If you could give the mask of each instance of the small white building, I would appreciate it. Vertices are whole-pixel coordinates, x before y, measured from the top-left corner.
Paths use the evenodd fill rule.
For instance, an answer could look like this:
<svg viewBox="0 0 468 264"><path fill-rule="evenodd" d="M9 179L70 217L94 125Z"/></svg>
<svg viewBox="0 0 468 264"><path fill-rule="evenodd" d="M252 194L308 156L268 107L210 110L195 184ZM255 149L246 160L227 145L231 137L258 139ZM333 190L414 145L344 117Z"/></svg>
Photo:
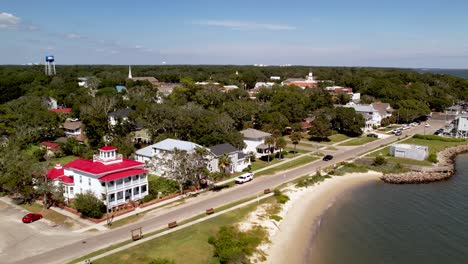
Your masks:
<svg viewBox="0 0 468 264"><path fill-rule="evenodd" d="M348 104L343 107L353 108L356 110L355 111L363 116L365 120L365 126L363 129L364 132L372 131L373 127L379 127L381 124L382 117L377 109L376 109L371 105L366 105L356 104L352 103L354 104Z"/></svg>
<svg viewBox="0 0 468 264"><path fill-rule="evenodd" d="M264 142L266 138L272 135L272 134L258 130L250 128L243 130L239 132L243 135L245 145L247 146L243 149L243 152L247 154L251 152L255 152L256 156L261 156L269 153L268 146L265 145Z"/></svg>
<svg viewBox="0 0 468 264"><path fill-rule="evenodd" d="M99 149L99 155L94 155L93 160L79 159L73 161L66 164L62 167L58 162L53 169L48 171L48 178L55 181L57 184L62 183L64 187L64 196L66 201L75 198L76 194L83 194L89 191L104 202L109 209L129 202L143 199L148 193L147 170L144 169L144 163L123 158L121 154L118 155L116 147L105 146Z"/></svg>
<svg viewBox="0 0 468 264"><path fill-rule="evenodd" d="M281 77L279 76L272 76L271 75L270 80L276 80L274 81L281 80Z"/></svg>
<svg viewBox="0 0 468 264"><path fill-rule="evenodd" d="M390 155L394 156L395 157L411 159L418 160L423 160L427 158L429 154L429 151L428 146L424 146L412 144L392 144L390 147Z"/></svg>
<svg viewBox="0 0 468 264"><path fill-rule="evenodd" d="M463 115L457 117L446 126L443 133L451 137L459 138L468 139L468 115Z"/></svg>
<svg viewBox="0 0 468 264"><path fill-rule="evenodd" d="M213 154L213 161L209 164L214 166L210 171L218 172L222 170L219 165L219 161L222 156L226 154L229 158L231 162L227 171L225 172L233 173L242 171L250 165L250 158L244 153L240 150L235 148L235 147L228 143L224 143L206 148Z"/></svg>
<svg viewBox="0 0 468 264"><path fill-rule="evenodd" d="M259 89L263 87L268 88L274 87L272 86L276 84L273 82L257 82L255 85L254 89Z"/></svg>

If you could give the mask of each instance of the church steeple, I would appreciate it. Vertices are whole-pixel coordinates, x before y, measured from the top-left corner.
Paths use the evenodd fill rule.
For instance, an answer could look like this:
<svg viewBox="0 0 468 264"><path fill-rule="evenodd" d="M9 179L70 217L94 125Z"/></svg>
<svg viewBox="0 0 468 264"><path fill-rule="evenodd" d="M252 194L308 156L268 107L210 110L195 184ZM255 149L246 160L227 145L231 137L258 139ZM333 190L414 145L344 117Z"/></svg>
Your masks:
<svg viewBox="0 0 468 264"><path fill-rule="evenodd" d="M129 66L129 68L128 79L132 79L131 66Z"/></svg>

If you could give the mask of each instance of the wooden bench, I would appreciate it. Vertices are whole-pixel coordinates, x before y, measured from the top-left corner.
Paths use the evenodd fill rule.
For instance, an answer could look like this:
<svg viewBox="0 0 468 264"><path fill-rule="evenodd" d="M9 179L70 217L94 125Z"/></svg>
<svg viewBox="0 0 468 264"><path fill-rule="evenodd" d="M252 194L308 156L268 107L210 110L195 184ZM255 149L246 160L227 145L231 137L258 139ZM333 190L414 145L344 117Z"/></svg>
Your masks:
<svg viewBox="0 0 468 264"><path fill-rule="evenodd" d="M264 191L264 195L265 194L271 193L271 189L265 189Z"/></svg>
<svg viewBox="0 0 468 264"><path fill-rule="evenodd" d="M206 214L209 215L214 213L215 212L214 208L210 208L206 210Z"/></svg>
<svg viewBox="0 0 468 264"><path fill-rule="evenodd" d="M168 223L168 227L171 228L173 228L177 226L177 222L175 221Z"/></svg>

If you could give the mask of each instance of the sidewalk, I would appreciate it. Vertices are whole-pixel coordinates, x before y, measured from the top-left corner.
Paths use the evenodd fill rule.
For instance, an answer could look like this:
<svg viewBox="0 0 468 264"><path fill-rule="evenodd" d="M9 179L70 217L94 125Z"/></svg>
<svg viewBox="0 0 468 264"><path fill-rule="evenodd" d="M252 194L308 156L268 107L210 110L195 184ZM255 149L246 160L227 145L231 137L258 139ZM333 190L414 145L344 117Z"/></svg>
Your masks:
<svg viewBox="0 0 468 264"><path fill-rule="evenodd" d="M134 211L118 216L114 217L113 221L117 221L137 214L153 210L175 202L188 197L185 195L179 195L179 196L150 205L143 208L137 207ZM92 229L104 230L108 230L106 221L100 223L91 225L87 227L73 231L76 232L84 232L88 231ZM292 158L284 160L275 164L259 169L253 172L255 173L284 164L285 163L311 154L309 153L304 153ZM216 183L215 185L222 185L231 182L235 181L235 177ZM190 195L194 195L199 194L207 190L197 190L199 191L189 193Z"/></svg>

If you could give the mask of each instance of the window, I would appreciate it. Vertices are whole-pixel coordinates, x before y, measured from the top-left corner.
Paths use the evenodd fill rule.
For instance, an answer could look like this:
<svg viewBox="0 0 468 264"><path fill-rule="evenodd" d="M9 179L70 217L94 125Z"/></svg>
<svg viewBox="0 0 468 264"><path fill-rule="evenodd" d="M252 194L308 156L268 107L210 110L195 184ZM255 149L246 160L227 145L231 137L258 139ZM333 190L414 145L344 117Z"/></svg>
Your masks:
<svg viewBox="0 0 468 264"><path fill-rule="evenodd" d="M82 178L81 174L79 179L80 183L82 183Z"/></svg>
<svg viewBox="0 0 468 264"><path fill-rule="evenodd" d="M130 182L131 181L131 177L127 177L126 179L125 177L125 182L126 184Z"/></svg>
<svg viewBox="0 0 468 264"><path fill-rule="evenodd" d="M101 186L104 187L105 187L105 182L101 182Z"/></svg>
<svg viewBox="0 0 468 264"><path fill-rule="evenodd" d="M117 200L119 200L123 199L123 192L121 191L119 192L117 192Z"/></svg>
<svg viewBox="0 0 468 264"><path fill-rule="evenodd" d="M109 202L111 202L115 201L115 194L113 193L114 194L110 194L109 197Z"/></svg>
<svg viewBox="0 0 468 264"><path fill-rule="evenodd" d="M142 185L141 188L141 193L145 193L147 190L147 185Z"/></svg>
<svg viewBox="0 0 468 264"><path fill-rule="evenodd" d="M91 186L91 178L88 178L88 185Z"/></svg>
<svg viewBox="0 0 468 264"><path fill-rule="evenodd" d="M122 185L123 181L124 180L120 179L116 181L117 186L118 185Z"/></svg>
<svg viewBox="0 0 468 264"><path fill-rule="evenodd" d="M69 192L72 196L74 193L74 188L73 187L69 187Z"/></svg>
<svg viewBox="0 0 468 264"><path fill-rule="evenodd" d="M110 181L108 185L111 187L114 185L114 181Z"/></svg>
<svg viewBox="0 0 468 264"><path fill-rule="evenodd" d="M80 192L82 195L83 191L83 190L80 186Z"/></svg>

